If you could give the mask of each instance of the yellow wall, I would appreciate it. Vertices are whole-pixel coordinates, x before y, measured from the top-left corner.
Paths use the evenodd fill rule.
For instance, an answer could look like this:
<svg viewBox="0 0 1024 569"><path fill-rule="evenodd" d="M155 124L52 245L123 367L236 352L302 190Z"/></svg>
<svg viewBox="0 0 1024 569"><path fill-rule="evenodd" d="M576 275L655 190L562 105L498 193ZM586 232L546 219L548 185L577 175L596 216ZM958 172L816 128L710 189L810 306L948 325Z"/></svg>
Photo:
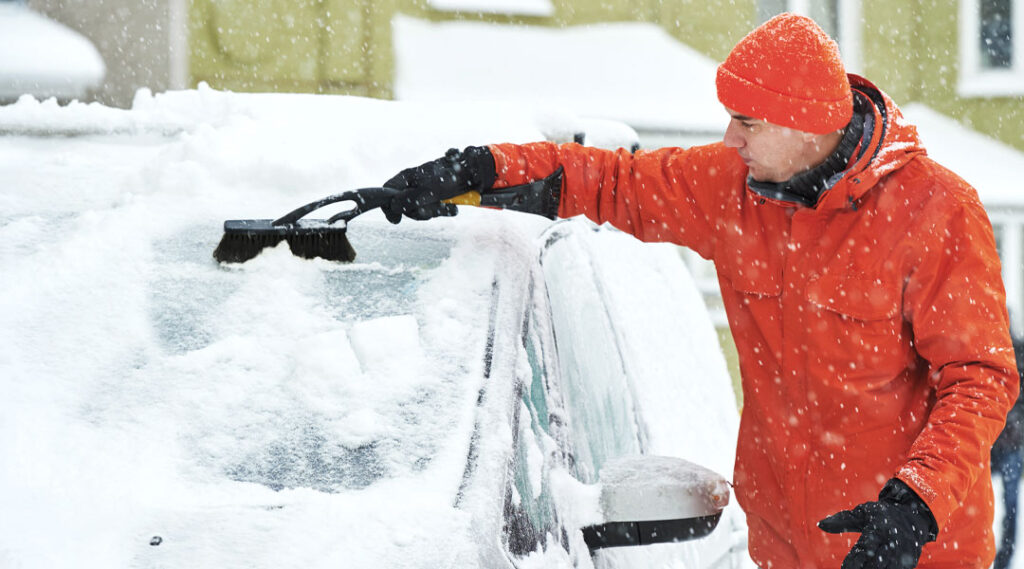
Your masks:
<svg viewBox="0 0 1024 569"><path fill-rule="evenodd" d="M677 0L669 2L661 2L657 21L679 40L718 61L724 60L733 45L747 34L757 24L756 19L757 7L756 0L737 0L718 2L708 2L701 0Z"/></svg>
<svg viewBox="0 0 1024 569"><path fill-rule="evenodd" d="M214 87L242 91L279 91L340 93L387 97L390 93L390 19L393 11L391 0L192 0L190 14L190 63L192 82L206 81Z"/></svg>

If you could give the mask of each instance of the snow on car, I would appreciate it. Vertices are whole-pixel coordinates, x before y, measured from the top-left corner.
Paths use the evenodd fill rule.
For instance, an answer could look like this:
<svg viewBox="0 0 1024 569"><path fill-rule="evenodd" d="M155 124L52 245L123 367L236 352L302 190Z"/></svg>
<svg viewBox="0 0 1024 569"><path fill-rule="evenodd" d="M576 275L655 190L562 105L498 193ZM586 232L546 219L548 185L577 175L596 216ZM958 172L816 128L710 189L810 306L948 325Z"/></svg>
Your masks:
<svg viewBox="0 0 1024 569"><path fill-rule="evenodd" d="M106 66L95 45L83 35L37 12L20 2L0 1L0 101L13 101L23 95L39 97L54 97L66 100L83 97L91 90L99 87L106 73Z"/></svg>
<svg viewBox="0 0 1024 569"><path fill-rule="evenodd" d="M731 503L709 537L683 543L589 551L580 528L601 521L601 469L610 461L636 455L679 457L725 475L731 472L738 416L728 377L708 314L674 246L647 244L579 219L554 222L527 214L463 208L458 217L392 226L376 211L359 216L347 230L358 257L350 265L297 258L282 244L243 264L218 265L211 257L225 219L274 217L325 194L378 184L403 168L434 157L449 147L498 141L565 140L600 123L512 106L397 103L347 97L233 94L204 89L155 95L140 91L131 110L21 99L0 115L0 315L0 562L23 567L613 567L659 563L701 568L746 566L744 519Z"/></svg>

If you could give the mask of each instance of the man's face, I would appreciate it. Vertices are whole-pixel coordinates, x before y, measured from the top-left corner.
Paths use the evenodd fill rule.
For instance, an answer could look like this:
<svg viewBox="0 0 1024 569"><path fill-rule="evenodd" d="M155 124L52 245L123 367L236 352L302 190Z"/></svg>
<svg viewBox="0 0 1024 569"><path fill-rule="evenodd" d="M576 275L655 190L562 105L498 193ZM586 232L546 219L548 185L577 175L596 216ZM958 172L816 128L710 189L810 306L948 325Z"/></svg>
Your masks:
<svg viewBox="0 0 1024 569"><path fill-rule="evenodd" d="M730 121L722 141L727 147L734 148L748 167L750 174L754 180L766 182L782 182L820 162L821 158L815 135L776 125L743 115L730 109L726 109L730 116Z"/></svg>

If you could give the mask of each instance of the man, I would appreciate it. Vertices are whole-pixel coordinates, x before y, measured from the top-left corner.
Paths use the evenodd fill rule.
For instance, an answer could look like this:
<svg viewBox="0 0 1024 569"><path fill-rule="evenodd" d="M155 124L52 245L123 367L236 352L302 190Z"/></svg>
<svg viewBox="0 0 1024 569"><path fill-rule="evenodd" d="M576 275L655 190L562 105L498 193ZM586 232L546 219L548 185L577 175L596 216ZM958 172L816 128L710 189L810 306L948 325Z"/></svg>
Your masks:
<svg viewBox="0 0 1024 569"><path fill-rule="evenodd" d="M599 223L609 223L646 241L666 241L688 246L715 263L743 377L744 400L734 477L736 495L748 518L750 555L763 568L989 567L994 555L992 492L988 453L1016 396L1018 386L993 231L974 189L929 158L893 102L866 79L845 73L835 44L808 18L783 13L741 39L718 70L716 90L731 119L722 143L688 149L668 148L633 153L547 143L472 147L399 174L386 184L404 190L384 210L393 223L405 215L419 219L454 214L454 207L440 201L470 190L487 191L548 177L560 167L565 169L556 207L534 213L567 217L582 214Z"/></svg>

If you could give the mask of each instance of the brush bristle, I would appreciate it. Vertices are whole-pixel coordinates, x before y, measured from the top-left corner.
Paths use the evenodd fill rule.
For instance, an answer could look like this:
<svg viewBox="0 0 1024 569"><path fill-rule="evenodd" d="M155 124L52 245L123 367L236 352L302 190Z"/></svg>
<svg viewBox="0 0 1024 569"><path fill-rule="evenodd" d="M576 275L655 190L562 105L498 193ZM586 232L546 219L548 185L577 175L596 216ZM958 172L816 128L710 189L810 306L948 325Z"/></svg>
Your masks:
<svg viewBox="0 0 1024 569"><path fill-rule="evenodd" d="M289 236L285 238L293 254L305 258L321 258L328 260L348 263L354 261L356 253L344 233L325 233L319 234Z"/></svg>
<svg viewBox="0 0 1024 569"><path fill-rule="evenodd" d="M330 261L351 262L355 259L356 254L345 234L344 227L326 226L320 231L312 231L304 227L301 232L291 232L281 227L253 229L251 221L242 230L240 222L226 222L224 234L212 256L220 263L243 263L253 258L266 248L277 246L282 241L286 241L294 255L310 259L319 257ZM262 222L258 225L267 225Z"/></svg>

